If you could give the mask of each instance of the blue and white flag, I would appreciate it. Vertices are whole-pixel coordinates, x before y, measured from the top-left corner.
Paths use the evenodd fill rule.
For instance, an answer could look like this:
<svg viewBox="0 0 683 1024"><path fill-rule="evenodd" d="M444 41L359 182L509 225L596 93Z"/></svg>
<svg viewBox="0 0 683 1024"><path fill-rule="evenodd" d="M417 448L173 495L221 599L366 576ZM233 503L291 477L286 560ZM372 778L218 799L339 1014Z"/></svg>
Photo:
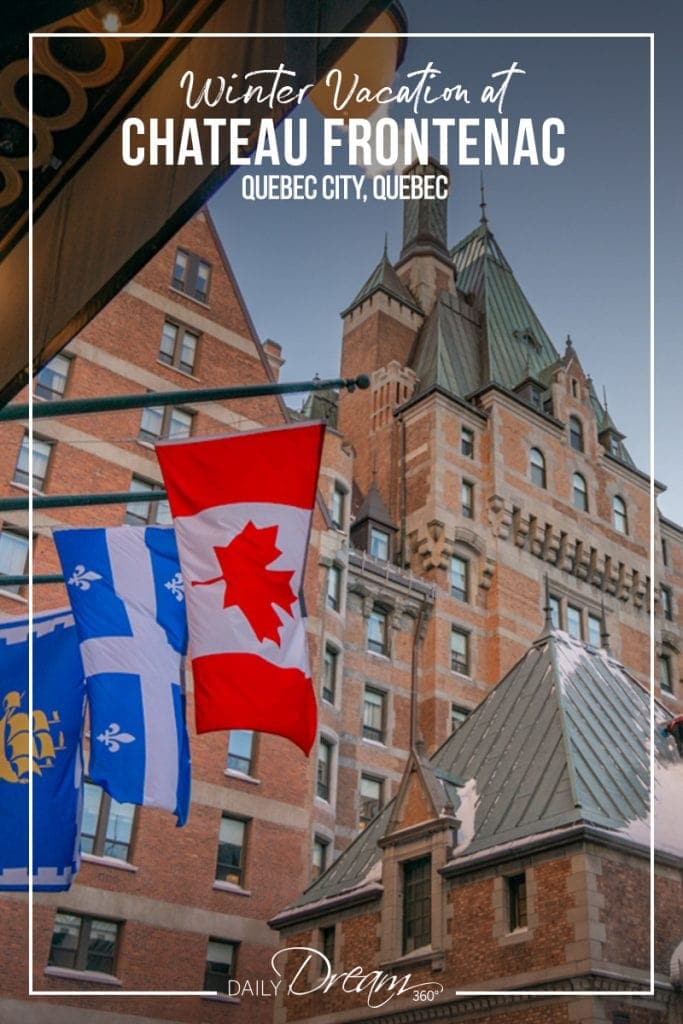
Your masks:
<svg viewBox="0 0 683 1024"><path fill-rule="evenodd" d="M33 882L35 890L52 891L68 890L80 863L80 827L82 808L82 735L85 689L77 635L70 609L37 614L33 621L34 651L33 715L29 718L28 651L28 618L3 619L0 623L0 890L26 890L28 886L28 779L33 775Z"/></svg>
<svg viewBox="0 0 683 1024"><path fill-rule="evenodd" d="M175 813L181 826L187 819L190 797L190 759L182 681L187 642L187 630L184 595L174 532L171 527L123 528L57 530L53 534L62 566L78 632L87 686L90 720L90 756L88 776L118 801L161 808Z"/></svg>

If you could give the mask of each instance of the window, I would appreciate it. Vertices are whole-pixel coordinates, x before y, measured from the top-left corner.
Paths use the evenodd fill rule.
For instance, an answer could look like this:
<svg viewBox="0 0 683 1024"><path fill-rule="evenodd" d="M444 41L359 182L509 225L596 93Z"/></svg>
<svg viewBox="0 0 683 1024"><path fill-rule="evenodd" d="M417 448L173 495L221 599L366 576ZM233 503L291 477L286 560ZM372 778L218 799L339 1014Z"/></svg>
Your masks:
<svg viewBox="0 0 683 1024"><path fill-rule="evenodd" d="M387 638L387 616L384 611L374 606L370 613L368 621L368 632L367 645L369 650L377 654L386 655L388 651Z"/></svg>
<svg viewBox="0 0 683 1024"><path fill-rule="evenodd" d="M205 972L203 986L204 991L227 994L229 990L228 982L234 978L238 947L237 943L216 939L209 939L207 948Z"/></svg>
<svg viewBox="0 0 683 1024"><path fill-rule="evenodd" d="M465 602L468 600L468 574L469 566L468 561L455 555L451 560L451 573L450 577L451 585L451 595Z"/></svg>
<svg viewBox="0 0 683 1024"><path fill-rule="evenodd" d="M162 500L160 501L145 501L129 503L126 508L124 523L131 525L169 525L172 520L168 501ZM131 493L142 493L162 490L162 485L149 482L133 475L129 489Z"/></svg>
<svg viewBox="0 0 683 1024"><path fill-rule="evenodd" d="M673 621L673 614L671 590L664 586L660 587L662 613L667 621Z"/></svg>
<svg viewBox="0 0 683 1024"><path fill-rule="evenodd" d="M326 645L324 655L322 689L322 698L330 703L334 703L336 694L339 657L339 652L330 645Z"/></svg>
<svg viewBox="0 0 683 1024"><path fill-rule="evenodd" d="M619 495L615 495L612 502L613 518L613 524L616 530L625 535L628 534L628 529L627 512L625 502Z"/></svg>
<svg viewBox="0 0 683 1024"><path fill-rule="evenodd" d="M658 662L659 676L659 682L661 690L668 693L673 693L673 679L671 657L667 654L659 654Z"/></svg>
<svg viewBox="0 0 683 1024"><path fill-rule="evenodd" d="M71 360L66 355L58 354L40 370L34 379L34 395L39 398L50 400L58 400L64 396Z"/></svg>
<svg viewBox="0 0 683 1024"><path fill-rule="evenodd" d="M319 741L316 780L316 795L326 801L330 802L331 769L332 755L332 743L325 738L321 737Z"/></svg>
<svg viewBox="0 0 683 1024"><path fill-rule="evenodd" d="M518 929L527 927L527 910L526 877L524 872L507 878L507 888L509 919L509 931L512 932Z"/></svg>
<svg viewBox="0 0 683 1024"><path fill-rule="evenodd" d="M545 459L543 453L536 447L530 449L530 476L532 483L541 488L546 488L546 472Z"/></svg>
<svg viewBox="0 0 683 1024"><path fill-rule="evenodd" d="M181 249L177 249L173 270L172 287L203 302L207 302L211 270L210 265L195 255Z"/></svg>
<svg viewBox="0 0 683 1024"><path fill-rule="evenodd" d="M451 660L451 670L465 674L469 674L469 635L453 626L451 633L451 644L450 648Z"/></svg>
<svg viewBox="0 0 683 1024"><path fill-rule="evenodd" d="M152 443L162 438L176 439L189 437L191 433L193 417L191 413L175 407L155 407L143 408L138 439Z"/></svg>
<svg viewBox="0 0 683 1024"><path fill-rule="evenodd" d="M465 457L472 459L474 458L474 432L471 428L462 426L461 431L461 454Z"/></svg>
<svg viewBox="0 0 683 1024"><path fill-rule="evenodd" d="M426 856L415 860L404 862L403 870L403 955L431 944L431 856Z"/></svg>
<svg viewBox="0 0 683 1024"><path fill-rule="evenodd" d="M620 443L618 438L614 434L610 434L609 441L609 446L610 454L615 457L620 457Z"/></svg>
<svg viewBox="0 0 683 1024"><path fill-rule="evenodd" d="M120 803L103 791L101 787L86 780L84 787L84 797L81 833L81 846L84 853L127 861L129 856L135 809L134 805L127 803Z"/></svg>
<svg viewBox="0 0 683 1024"><path fill-rule="evenodd" d="M312 863L312 880L317 879L327 868L329 845L328 841L319 836L315 836L313 844Z"/></svg>
<svg viewBox="0 0 683 1024"><path fill-rule="evenodd" d="M215 876L216 880L230 883L242 887L244 873L246 827L247 823L243 820L223 815L220 822L218 850Z"/></svg>
<svg viewBox="0 0 683 1024"><path fill-rule="evenodd" d="M474 511L474 489L473 484L467 481L462 481L461 488L461 510L463 517L473 519Z"/></svg>
<svg viewBox="0 0 683 1024"><path fill-rule="evenodd" d="M188 374L192 374L195 365L199 335L191 330L167 320L163 326L159 355L159 361L180 370Z"/></svg>
<svg viewBox="0 0 683 1024"><path fill-rule="evenodd" d="M383 805L383 781L379 779L368 776L362 774L360 781L360 800L359 823L360 831L364 830L367 825L379 812Z"/></svg>
<svg viewBox="0 0 683 1024"><path fill-rule="evenodd" d="M26 572L29 542L27 537L8 529L3 529L0 533L0 575L10 576L24 575ZM0 581L0 586L4 591L12 593L19 593L21 584L7 584Z"/></svg>
<svg viewBox="0 0 683 1024"><path fill-rule="evenodd" d="M362 720L362 737L379 742L384 742L385 720L385 694L366 685L364 690Z"/></svg>
<svg viewBox="0 0 683 1024"><path fill-rule="evenodd" d="M529 392L530 404L540 412L542 404L542 392L537 386L531 385Z"/></svg>
<svg viewBox="0 0 683 1024"><path fill-rule="evenodd" d="M570 416L569 421L570 444L572 448L583 453L584 449L583 427L581 422L577 416Z"/></svg>
<svg viewBox="0 0 683 1024"><path fill-rule="evenodd" d="M578 381L574 378L572 378L571 383L571 389L572 397L577 398L578 396Z"/></svg>
<svg viewBox="0 0 683 1024"><path fill-rule="evenodd" d="M583 639L582 620L581 609L569 604L567 606L567 632L574 638L579 639Z"/></svg>
<svg viewBox="0 0 683 1024"><path fill-rule="evenodd" d="M588 500L586 482L583 476L578 473L574 473L572 480L572 487L573 503L574 507L581 511L588 511Z"/></svg>
<svg viewBox="0 0 683 1024"><path fill-rule="evenodd" d="M588 625L587 635L588 633L588 642L595 647L601 647L602 631L602 626L601 619L597 616L589 612L587 619Z"/></svg>
<svg viewBox="0 0 683 1024"><path fill-rule="evenodd" d="M462 725L469 715L469 709L460 706L452 703L451 708L451 732L454 732Z"/></svg>
<svg viewBox="0 0 683 1024"><path fill-rule="evenodd" d="M334 964L335 944L335 926L331 925L321 929L320 934L320 950L330 966ZM327 969L324 960L321 963L321 973L326 973Z"/></svg>
<svg viewBox="0 0 683 1024"><path fill-rule="evenodd" d="M55 918L48 963L53 966L83 971L90 971L111 975L115 974L119 927L117 922L57 911Z"/></svg>
<svg viewBox="0 0 683 1024"><path fill-rule="evenodd" d="M668 547L666 538L662 537L661 542L662 560L664 565L668 566L669 563L668 558Z"/></svg>
<svg viewBox="0 0 683 1024"><path fill-rule="evenodd" d="M253 731L232 729L229 735L227 765L228 770L242 773L246 775L251 775L253 758L254 735Z"/></svg>
<svg viewBox="0 0 683 1024"><path fill-rule="evenodd" d="M334 610L339 611L341 600L341 570L339 566L335 565L331 565L328 570L327 587L327 606Z"/></svg>
<svg viewBox="0 0 683 1024"><path fill-rule="evenodd" d="M561 629L561 609L560 600L556 597L550 594L549 599L550 616L553 629Z"/></svg>
<svg viewBox="0 0 683 1024"><path fill-rule="evenodd" d="M52 444L34 436L33 445L32 490L42 491L47 474L49 462L52 450ZM23 435L12 482L19 485L29 486L29 437L28 432Z"/></svg>
<svg viewBox="0 0 683 1024"><path fill-rule="evenodd" d="M383 530L373 526L370 527L370 554L377 559L385 561L389 560L389 534Z"/></svg>
<svg viewBox="0 0 683 1024"><path fill-rule="evenodd" d="M340 530L344 529L345 521L345 491L336 484L332 494L332 500L331 517L333 525Z"/></svg>

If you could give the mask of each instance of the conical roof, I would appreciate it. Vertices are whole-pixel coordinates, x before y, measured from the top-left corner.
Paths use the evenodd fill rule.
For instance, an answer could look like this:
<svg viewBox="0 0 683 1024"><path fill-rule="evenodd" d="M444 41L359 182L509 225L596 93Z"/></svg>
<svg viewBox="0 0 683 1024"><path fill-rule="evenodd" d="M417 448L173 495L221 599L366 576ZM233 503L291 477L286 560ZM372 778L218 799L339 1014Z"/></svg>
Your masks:
<svg viewBox="0 0 683 1024"><path fill-rule="evenodd" d="M344 316L354 308L359 305L377 291L382 291L396 299L404 305L420 313L423 311L406 286L401 280L388 258L386 245L382 257L354 299L341 315Z"/></svg>
<svg viewBox="0 0 683 1024"><path fill-rule="evenodd" d="M357 511L353 526L354 530L363 523L368 520L396 531L397 527L390 514L385 504L374 480L373 480L366 495Z"/></svg>
<svg viewBox="0 0 683 1024"><path fill-rule="evenodd" d="M454 814L461 822L452 862L479 854L499 852L536 836L583 824L647 847L649 839L650 771L650 700L648 692L610 655L554 629L541 637L430 760L437 777L465 781L455 789ZM331 867L298 899L291 909L376 885L381 879L379 839L384 835L393 812L390 803ZM683 820L680 814L680 794L683 788L683 762L672 739L665 736L664 728L671 717L661 705L655 704L655 750L656 848L683 859Z"/></svg>

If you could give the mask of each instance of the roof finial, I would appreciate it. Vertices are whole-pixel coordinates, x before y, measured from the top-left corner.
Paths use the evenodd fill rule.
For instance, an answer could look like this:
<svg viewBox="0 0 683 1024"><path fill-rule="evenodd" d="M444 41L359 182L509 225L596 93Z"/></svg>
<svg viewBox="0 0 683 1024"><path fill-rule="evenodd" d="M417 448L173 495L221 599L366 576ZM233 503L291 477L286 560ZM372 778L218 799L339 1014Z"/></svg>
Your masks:
<svg viewBox="0 0 683 1024"><path fill-rule="evenodd" d="M383 256L384 260L388 260L388 232L385 232L384 245Z"/></svg>
<svg viewBox="0 0 683 1024"><path fill-rule="evenodd" d="M487 204L485 198L484 182L483 173L483 169L480 170L480 204L481 212L480 223L488 228L488 222L486 214L486 208Z"/></svg>
<svg viewBox="0 0 683 1024"><path fill-rule="evenodd" d="M542 636L544 637L552 632L554 626L552 612L552 607L550 601L549 580L547 572L544 576L544 589L545 603L543 608L545 615Z"/></svg>
<svg viewBox="0 0 683 1024"><path fill-rule="evenodd" d="M608 411L608 406L606 386L603 383L603 403L606 414Z"/></svg>
<svg viewBox="0 0 683 1024"><path fill-rule="evenodd" d="M377 473L376 460L376 453L373 452L372 461L372 483L376 485L376 477Z"/></svg>
<svg viewBox="0 0 683 1024"><path fill-rule="evenodd" d="M601 630L600 637L601 645L607 654L610 654L609 634L607 630L607 623L604 596L601 601Z"/></svg>
<svg viewBox="0 0 683 1024"><path fill-rule="evenodd" d="M567 335L565 345L566 343L566 349L568 350L573 348L573 342L571 337L569 333Z"/></svg>

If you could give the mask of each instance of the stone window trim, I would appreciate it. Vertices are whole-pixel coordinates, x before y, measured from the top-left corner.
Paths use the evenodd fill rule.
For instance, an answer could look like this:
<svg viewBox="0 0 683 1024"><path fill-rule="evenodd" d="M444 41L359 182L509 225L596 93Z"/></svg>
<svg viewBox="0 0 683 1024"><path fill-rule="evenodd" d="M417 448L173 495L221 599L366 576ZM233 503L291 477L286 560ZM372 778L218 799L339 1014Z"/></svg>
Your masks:
<svg viewBox="0 0 683 1024"><path fill-rule="evenodd" d="M93 797L97 797L97 811L94 823L94 831L92 835L83 831L86 826L86 816L85 807L87 790L84 794L84 809L81 830L81 845L92 839L92 850L82 850L81 857L87 857L94 862L137 870L131 863L131 856L134 850L139 817L136 806L118 802L99 786L86 777L84 781L84 787L88 787ZM110 835L110 830L113 811L115 817L117 807L124 808L131 807L130 829L127 839L117 837L115 828L114 835ZM120 857L112 852L106 853L108 843L113 848L120 847Z"/></svg>
<svg viewBox="0 0 683 1024"><path fill-rule="evenodd" d="M349 488L344 482L337 478L334 478L329 509L330 513L330 519L334 528L345 533L349 520Z"/></svg>
<svg viewBox="0 0 683 1024"><path fill-rule="evenodd" d="M33 396L36 401L57 401L62 399L65 395L73 360L75 357L66 352L59 352L37 372L34 378Z"/></svg>
<svg viewBox="0 0 683 1024"><path fill-rule="evenodd" d="M536 446L531 446L529 453L529 477L532 484L542 489L547 489L547 483L548 479L546 458L542 450Z"/></svg>
<svg viewBox="0 0 683 1024"><path fill-rule="evenodd" d="M198 255L182 247L177 247L171 277L170 289L199 303L204 307L208 307L208 299L212 276L212 264ZM207 287L202 287L205 280Z"/></svg>
<svg viewBox="0 0 683 1024"><path fill-rule="evenodd" d="M440 873L451 855L453 842L459 823L455 817L443 817L379 839L379 845L383 852L382 879L384 890L382 901L382 927L379 968L385 970L410 964L427 963L434 969L443 969L444 956L452 941L447 931L447 883ZM408 861L413 861L426 856L431 856L431 945L427 948L406 954L403 953L403 865Z"/></svg>
<svg viewBox="0 0 683 1024"><path fill-rule="evenodd" d="M382 687L367 682L363 688L363 697L361 713L361 736L364 742L369 742L381 746L386 746L389 716L389 691ZM379 707L381 723L379 727L371 725L371 721L375 720L372 709ZM375 700L366 700L368 694L372 697L379 698L379 703Z"/></svg>
<svg viewBox="0 0 683 1024"><path fill-rule="evenodd" d="M549 597L558 603L559 609L559 629L568 632L567 613L568 605L576 608L580 614L582 639L588 641L589 633L589 616L602 621L602 604L595 600L591 600L552 579L549 583ZM607 616L610 610L605 603L605 609ZM545 597L542 593L542 603L545 604Z"/></svg>
<svg viewBox="0 0 683 1024"><path fill-rule="evenodd" d="M156 441L169 439L174 440L186 439L192 436L194 429L195 412L185 406L152 406L142 409L138 436L137 441L145 447L153 448ZM158 433L144 426L146 420L145 413L150 410L161 412L160 430ZM182 417L187 417L187 433L171 433L172 421L175 413L180 413Z"/></svg>
<svg viewBox="0 0 683 1024"><path fill-rule="evenodd" d="M190 326L173 317L167 316L164 320L162 328L157 359L159 364L176 371L194 380L200 380L195 374L201 342L202 332L196 328ZM183 340L188 333L193 339L192 354L192 363L183 360ZM165 330L167 326L173 330L169 332ZM165 350L170 347L170 351Z"/></svg>
<svg viewBox="0 0 683 1024"><path fill-rule="evenodd" d="M323 656L321 666L320 698L331 707L338 707L340 697L343 668L343 646L337 638L325 635L323 642ZM334 677L332 684L331 699L328 693L329 689L326 677L326 661L328 652L332 657Z"/></svg>
<svg viewBox="0 0 683 1024"><path fill-rule="evenodd" d="M229 777L239 779L253 784L260 785L260 780L255 771L259 742L259 733L251 730L232 729L229 733L224 774ZM240 742L241 736L233 738L233 734L241 734L250 732L251 738L248 758L236 748ZM249 764L240 766L242 762L248 760Z"/></svg>
<svg viewBox="0 0 683 1024"><path fill-rule="evenodd" d="M12 486L41 495L45 493L45 485L50 475L56 441L33 433L33 477L29 478L28 466L29 433L26 429L22 438L11 482ZM40 474L42 465L42 476Z"/></svg>
<svg viewBox="0 0 683 1024"><path fill-rule="evenodd" d="M316 748L316 767L314 797L315 803L334 809L336 805L337 785L337 762L339 737L330 730L323 728L319 732ZM319 773L320 758L319 754L321 745L327 748L327 767L326 780L321 780ZM326 786L327 796L322 793L321 785Z"/></svg>
<svg viewBox="0 0 683 1024"><path fill-rule="evenodd" d="M539 922L537 906L537 881L534 868L531 864L523 862L511 862L493 878L492 904L494 913L493 936L498 946L503 947L533 941ZM526 883L527 925L510 932L509 878L525 874Z"/></svg>
<svg viewBox="0 0 683 1024"><path fill-rule="evenodd" d="M25 541L23 565L19 569L19 562L15 565L10 564L0 565L0 573L6 575L25 575L27 570L29 550L35 543L35 537L30 535L23 528L15 527L12 523L5 521L0 529L0 552L6 553L6 544L3 548L2 539L3 533L10 542L15 541L19 542L19 547L15 547L15 554L21 555L20 549ZM0 580L0 594L4 597L26 605L28 599L25 595L26 584L20 584L4 585Z"/></svg>
<svg viewBox="0 0 683 1024"><path fill-rule="evenodd" d="M585 434L583 422L578 416L572 413L569 417L567 426L569 437L569 441L570 447L579 452L585 452Z"/></svg>

